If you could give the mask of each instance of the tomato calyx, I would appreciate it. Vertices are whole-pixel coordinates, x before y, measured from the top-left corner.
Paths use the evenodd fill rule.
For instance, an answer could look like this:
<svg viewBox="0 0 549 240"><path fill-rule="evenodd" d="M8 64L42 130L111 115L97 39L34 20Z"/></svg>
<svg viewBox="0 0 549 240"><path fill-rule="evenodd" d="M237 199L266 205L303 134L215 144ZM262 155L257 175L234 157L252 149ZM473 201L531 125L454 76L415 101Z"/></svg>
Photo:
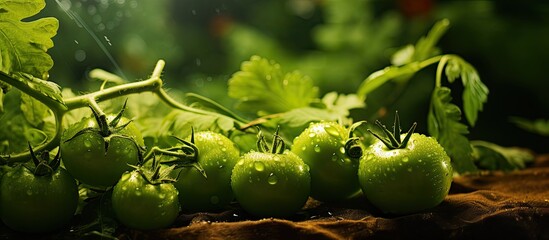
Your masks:
<svg viewBox="0 0 549 240"><path fill-rule="evenodd" d="M191 128L191 137L190 141L185 140L180 138L176 136L171 136L183 144L178 146L163 149L155 147L152 148L150 154L143 159L147 160L151 158L151 155L154 159L154 154L160 154L164 156L174 157L168 160L164 160L160 163L170 166L172 166L176 169L186 167L192 167L196 169L206 178L207 178L206 172L202 166L198 162L199 150L195 143L194 132L194 128Z"/></svg>
<svg viewBox="0 0 549 240"><path fill-rule="evenodd" d="M173 183L177 181L177 179L171 177L170 174L175 168L175 165L164 167L162 167L159 160L158 162L153 154L151 166L147 166L143 165L139 166L129 165L134 168L135 168L138 173L150 184L154 185L158 185L164 183Z"/></svg>
<svg viewBox="0 0 549 240"><path fill-rule="evenodd" d="M366 130L369 132L383 143L387 148L392 150L395 149L402 149L406 147L417 125L415 121L411 127L408 131L402 140L401 137L402 130L400 126L400 121L398 111L395 114L395 118L393 126L393 131L392 133L388 130L386 126L382 124L379 120L376 120L375 123L384 133L387 136L384 138L369 129Z"/></svg>
<svg viewBox="0 0 549 240"><path fill-rule="evenodd" d="M344 148L346 153L349 158L357 160L361 158L363 154L363 150L361 145L360 142L360 138L355 136L354 135L354 130L361 125L367 122L365 121L360 121L351 125L350 129L349 127L348 140L344 143Z"/></svg>
<svg viewBox="0 0 549 240"><path fill-rule="evenodd" d="M34 165L33 167L25 166L30 171L36 176L49 176L53 174L57 169L60 165L60 150L54 157L50 162L50 155L49 151L44 151L37 157L29 142L28 144L30 153L32 161L33 161Z"/></svg>
<svg viewBox="0 0 549 240"><path fill-rule="evenodd" d="M90 108L95 119L97 123L98 127L88 127L80 130L73 136L67 139L65 142L68 142L83 134L88 133L94 133L98 134L103 137L105 146L104 145L105 155L110 147L109 146L110 141L114 138L119 138L126 139L130 141L135 145L139 152L139 162L143 162L142 153L145 151L144 146L140 146L134 138L118 133L129 125L133 121L130 120L119 126L120 121L122 118L126 107L127 99L118 114L109 122L107 119L107 117L104 113L100 114L95 108L90 105Z"/></svg>
<svg viewBox="0 0 549 240"><path fill-rule="evenodd" d="M273 136L272 142L270 147L264 135L261 130L262 129L258 129L258 136L257 134L258 139L256 144L258 149L258 151L265 153L280 154L284 153L285 149L285 143L281 136L280 137L279 132L280 126L278 126Z"/></svg>

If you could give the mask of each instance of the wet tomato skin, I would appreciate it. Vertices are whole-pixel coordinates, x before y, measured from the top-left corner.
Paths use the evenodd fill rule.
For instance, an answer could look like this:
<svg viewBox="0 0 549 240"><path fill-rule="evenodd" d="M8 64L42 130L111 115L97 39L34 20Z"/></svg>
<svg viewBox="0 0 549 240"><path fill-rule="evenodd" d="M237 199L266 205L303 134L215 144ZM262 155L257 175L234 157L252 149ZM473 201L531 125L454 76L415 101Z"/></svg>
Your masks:
<svg viewBox="0 0 549 240"><path fill-rule="evenodd" d="M173 183L179 192L179 198L181 205L184 210L192 212L207 211L218 211L224 208L234 200L234 195L230 184L232 171L240 156L239 150L233 142L222 134L208 131L194 133L194 143L199 152L197 161L204 170L206 175L205 178L196 168L188 167L175 171L171 174L178 176L177 182Z"/></svg>
<svg viewBox="0 0 549 240"><path fill-rule="evenodd" d="M292 152L301 157L305 164L310 167L311 181L311 197L320 201L333 202L343 200L355 195L361 191L357 176L359 159L350 158L346 153L345 144L348 139L348 132L341 124L334 122L320 122L312 124L293 140Z"/></svg>
<svg viewBox="0 0 549 240"><path fill-rule="evenodd" d="M177 189L170 183L150 184L137 169L123 174L120 180L114 187L112 193L112 204L113 210L118 220L126 226L134 229L145 230L150 230L164 228L170 226L175 220L179 213L180 208Z"/></svg>
<svg viewBox="0 0 549 240"><path fill-rule="evenodd" d="M262 217L287 217L299 211L304 205L307 200L310 193L310 180L309 167L295 154L287 150L282 154L258 152L253 151L243 155L233 169L231 180L231 185L237 200L245 211L255 216Z"/></svg>
<svg viewBox="0 0 549 240"><path fill-rule="evenodd" d="M73 138L80 130L91 127L98 128L98 124L94 118L86 118L81 121L70 126L64 131L61 141L61 157L64 165L74 178L83 183L96 188L105 188L113 186L120 178L123 173L133 169L127 164L137 165L139 158L139 151L137 146L131 140L124 138L111 136L107 151L105 153L105 138L98 133L94 132L86 132ZM117 134L132 138L140 146L144 146L143 138L140 132L134 124L130 123ZM130 121L124 117L120 121L120 125ZM107 120L114 118L114 115L108 115Z"/></svg>
<svg viewBox="0 0 549 240"><path fill-rule="evenodd" d="M28 169L22 165L18 165L3 175L0 185L0 216L3 222L10 228L20 232L37 233L43 233L55 231L68 226L76 210L79 196L76 182L66 170L60 167L50 175L42 176L36 176Z"/></svg>
<svg viewBox="0 0 549 240"><path fill-rule="evenodd" d="M381 141L377 141L368 148L365 155L361 158L358 174L359 180L364 194L371 203L385 213L398 214L409 214L434 207L441 203L448 194L452 180L452 167L449 157L435 139L418 133L413 133L406 147L401 149L389 149Z"/></svg>

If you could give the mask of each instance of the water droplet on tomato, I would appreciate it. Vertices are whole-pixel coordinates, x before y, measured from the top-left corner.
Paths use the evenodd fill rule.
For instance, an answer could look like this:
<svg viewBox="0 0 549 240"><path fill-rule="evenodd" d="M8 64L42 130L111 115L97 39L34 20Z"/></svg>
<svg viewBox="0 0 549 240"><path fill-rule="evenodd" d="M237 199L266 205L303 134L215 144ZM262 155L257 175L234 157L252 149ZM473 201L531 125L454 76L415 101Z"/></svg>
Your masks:
<svg viewBox="0 0 549 240"><path fill-rule="evenodd" d="M278 180L278 177L272 173L268 176L267 181L270 185L274 185L277 184Z"/></svg>
<svg viewBox="0 0 549 240"><path fill-rule="evenodd" d="M237 164L237 165L241 165L240 166L244 164L244 161L243 160L239 160Z"/></svg>
<svg viewBox="0 0 549 240"><path fill-rule="evenodd" d="M135 195L137 196L141 196L142 194L140 190L139 192L136 188Z"/></svg>
<svg viewBox="0 0 549 240"><path fill-rule="evenodd" d="M304 146L300 149L304 151L308 148L305 146Z"/></svg>
<svg viewBox="0 0 549 240"><path fill-rule="evenodd" d="M311 138L313 138L317 135L314 133L309 133L309 135L307 135Z"/></svg>
<svg viewBox="0 0 549 240"><path fill-rule="evenodd" d="M260 172L263 171L264 171L265 167L265 165L261 162L254 162L254 166L255 170Z"/></svg>
<svg viewBox="0 0 549 240"><path fill-rule="evenodd" d="M343 154L345 154L345 152L346 152L344 147L340 147L339 151Z"/></svg>
<svg viewBox="0 0 549 240"><path fill-rule="evenodd" d="M90 139L86 139L85 141L84 139L84 145L86 148L90 148L92 145L92 143Z"/></svg>
<svg viewBox="0 0 549 240"><path fill-rule="evenodd" d="M407 157L405 157L401 160L404 162L409 162L409 158Z"/></svg>
<svg viewBox="0 0 549 240"><path fill-rule="evenodd" d="M326 126L324 128L327 133L335 137L336 137L340 136L339 131L337 129L330 125Z"/></svg>
<svg viewBox="0 0 549 240"><path fill-rule="evenodd" d="M316 152L320 152L321 150L320 146L319 145L315 145L314 147L314 151Z"/></svg>
<svg viewBox="0 0 549 240"><path fill-rule="evenodd" d="M224 147L220 150L224 152L228 150Z"/></svg>
<svg viewBox="0 0 549 240"><path fill-rule="evenodd" d="M129 174L126 174L122 175L122 176L120 180L121 181L125 181L129 179L130 175Z"/></svg>
<svg viewBox="0 0 549 240"><path fill-rule="evenodd" d="M210 197L210 202L213 204L218 204L219 202L220 201L218 196L214 195Z"/></svg>
<svg viewBox="0 0 549 240"><path fill-rule="evenodd" d="M334 152L332 156L331 155L331 160L334 161L336 161L338 157L337 156Z"/></svg>
<svg viewBox="0 0 549 240"><path fill-rule="evenodd" d="M167 196L165 194L161 193L160 195L159 193L159 198L162 199L163 199Z"/></svg>

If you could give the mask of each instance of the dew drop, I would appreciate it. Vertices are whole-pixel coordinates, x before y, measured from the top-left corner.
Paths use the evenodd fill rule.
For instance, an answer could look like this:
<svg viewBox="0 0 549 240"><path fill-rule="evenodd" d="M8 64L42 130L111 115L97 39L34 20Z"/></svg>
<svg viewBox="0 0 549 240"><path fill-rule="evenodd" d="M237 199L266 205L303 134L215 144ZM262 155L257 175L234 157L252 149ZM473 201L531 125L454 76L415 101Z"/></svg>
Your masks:
<svg viewBox="0 0 549 240"><path fill-rule="evenodd" d="M213 204L218 204L219 202L220 201L218 196L214 195L210 197L210 202Z"/></svg>
<svg viewBox="0 0 549 240"><path fill-rule="evenodd" d="M167 196L166 195L161 193L160 195L159 193L159 198L162 199L163 199Z"/></svg>
<svg viewBox="0 0 549 240"><path fill-rule="evenodd" d="M272 173L268 176L267 180L270 185L274 185L277 184L278 180L278 177Z"/></svg>
<svg viewBox="0 0 549 240"><path fill-rule="evenodd" d="M346 152L344 147L340 147L339 151L343 154L345 154L345 152Z"/></svg>
<svg viewBox="0 0 549 240"><path fill-rule="evenodd" d="M311 138L313 138L317 135L314 133L309 133L309 135L307 135Z"/></svg>
<svg viewBox="0 0 549 240"><path fill-rule="evenodd" d="M278 156L274 156L273 159L275 161L280 161L280 157Z"/></svg>
<svg viewBox="0 0 549 240"><path fill-rule="evenodd" d="M319 145L315 145L314 147L314 151L316 152L320 152L321 150L320 146Z"/></svg>
<svg viewBox="0 0 549 240"><path fill-rule="evenodd" d="M327 133L335 137L341 136L340 135L337 129L330 125L326 126L324 128Z"/></svg>
<svg viewBox="0 0 549 240"><path fill-rule="evenodd" d="M140 190L139 192L136 188L135 195L137 196L141 196L142 194Z"/></svg>
<svg viewBox="0 0 549 240"><path fill-rule="evenodd" d="M331 158L332 161L336 161L338 157L337 156L334 152Z"/></svg>
<svg viewBox="0 0 549 240"><path fill-rule="evenodd" d="M244 165L244 161L243 160L239 160L241 161L238 161L237 165L241 165L239 166Z"/></svg>
<svg viewBox="0 0 549 240"><path fill-rule="evenodd" d="M88 148L89 148L93 145L92 144L91 140L87 139L84 141L84 146Z"/></svg>
<svg viewBox="0 0 549 240"><path fill-rule="evenodd" d="M259 172L264 171L265 167L265 165L261 162L254 162L254 166L255 170Z"/></svg>
<svg viewBox="0 0 549 240"><path fill-rule="evenodd" d="M126 174L122 175L122 176L120 180L121 181L125 181L129 179L130 177L130 175L129 174Z"/></svg>
<svg viewBox="0 0 549 240"><path fill-rule="evenodd" d="M224 147L220 150L224 152L228 150Z"/></svg>
<svg viewBox="0 0 549 240"><path fill-rule="evenodd" d="M304 151L308 148L305 146L304 145L301 149L303 150L301 151Z"/></svg>
<svg viewBox="0 0 549 240"><path fill-rule="evenodd" d="M401 160L404 162L409 162L409 158L407 157L405 157Z"/></svg>

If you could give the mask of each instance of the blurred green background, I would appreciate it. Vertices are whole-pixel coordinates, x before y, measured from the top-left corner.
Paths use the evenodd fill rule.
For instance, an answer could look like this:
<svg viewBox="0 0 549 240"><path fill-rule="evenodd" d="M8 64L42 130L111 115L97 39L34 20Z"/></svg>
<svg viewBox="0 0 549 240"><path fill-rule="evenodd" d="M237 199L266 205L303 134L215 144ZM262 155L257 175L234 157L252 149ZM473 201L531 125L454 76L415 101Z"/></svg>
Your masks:
<svg viewBox="0 0 549 240"><path fill-rule="evenodd" d="M50 80L79 91L89 90L95 84L86 77L89 69L100 68L122 75L130 81L147 78L159 58L167 61L164 73L165 86L185 92L195 92L214 99L229 107L235 103L227 97L227 81L233 73L239 70L240 63L256 55L276 60L287 71L296 69L312 77L323 93L334 91L352 94L369 74L391 64L391 55L402 46L415 43L438 19L447 18L452 22L450 29L438 44L442 53L453 53L461 56L477 68L482 80L491 89L488 102L475 127L470 129L470 138L492 141L501 145L527 147L539 152L549 152L549 138L517 128L509 119L514 116L533 120L540 118L549 119L549 79L547 75L549 51L549 4L544 1L464 1L418 0L367 1L359 0L133 0L49 0L41 16L53 16L61 20L58 34L54 39L55 47L49 51L56 63L50 73ZM435 67L420 72L403 89L388 84L368 97L366 110L355 113L355 119L393 118L393 110L398 109L405 126L415 120L419 123L418 131L425 133L429 98L433 86ZM459 84L453 84L455 99L459 101L461 90ZM65 11L77 14L70 17Z"/></svg>

